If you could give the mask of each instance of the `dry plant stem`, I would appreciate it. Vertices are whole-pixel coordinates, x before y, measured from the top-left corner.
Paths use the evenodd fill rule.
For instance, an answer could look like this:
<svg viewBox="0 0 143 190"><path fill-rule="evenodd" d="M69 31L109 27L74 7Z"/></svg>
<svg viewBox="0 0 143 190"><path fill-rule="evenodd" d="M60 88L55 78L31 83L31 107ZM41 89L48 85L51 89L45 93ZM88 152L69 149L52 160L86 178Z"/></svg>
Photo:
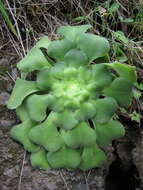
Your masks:
<svg viewBox="0 0 143 190"><path fill-rule="evenodd" d="M70 190L70 188L69 188L67 183L63 175L62 171L59 172L62 179L65 185L67 190Z"/></svg>
<svg viewBox="0 0 143 190"><path fill-rule="evenodd" d="M26 156L26 152L25 150L23 158L22 165L20 173L18 186L17 190L20 190L21 188L20 189L21 185L23 172L25 161Z"/></svg>
<svg viewBox="0 0 143 190"><path fill-rule="evenodd" d="M13 13L9 3L8 0L6 0L7 5L11 14L13 19L15 22L15 24L19 38L21 45L24 55L26 55L25 49L23 43L20 32L18 24L16 19ZM15 9L16 11L16 8Z"/></svg>

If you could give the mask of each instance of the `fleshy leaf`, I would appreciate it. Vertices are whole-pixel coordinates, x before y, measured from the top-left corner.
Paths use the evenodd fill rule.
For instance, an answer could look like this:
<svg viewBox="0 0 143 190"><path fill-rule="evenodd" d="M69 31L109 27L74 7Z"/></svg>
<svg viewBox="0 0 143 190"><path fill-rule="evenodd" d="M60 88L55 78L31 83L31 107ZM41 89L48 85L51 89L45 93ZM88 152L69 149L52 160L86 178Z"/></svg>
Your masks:
<svg viewBox="0 0 143 190"><path fill-rule="evenodd" d="M54 80L51 75L51 69L49 68L44 68L46 69L42 69L39 73L38 71L37 78L37 79L36 83L39 89L42 90L46 90L50 88Z"/></svg>
<svg viewBox="0 0 143 190"><path fill-rule="evenodd" d="M63 40L56 40L50 43L50 44L47 51L48 55L55 59L57 61L63 61L64 59L65 54L71 49L75 48L75 44L72 42L66 39L61 39Z"/></svg>
<svg viewBox="0 0 143 190"><path fill-rule="evenodd" d="M78 40L78 43L77 44L79 49L85 53L89 59L91 61L98 58L103 57L108 54L110 48L109 43L106 38L101 37L97 35L87 33L85 34L81 34Z"/></svg>
<svg viewBox="0 0 143 190"><path fill-rule="evenodd" d="M66 130L67 130L71 129L77 125L78 121L78 120L75 119L73 112L72 112L69 110L65 110L65 111L61 113L57 113L56 116L56 118L54 122L56 126L60 127Z"/></svg>
<svg viewBox="0 0 143 190"><path fill-rule="evenodd" d="M81 160L80 155L78 151L65 146L59 150L55 152L50 152L47 154L47 158L49 163L52 168L69 168L69 169L73 168L77 168L77 167L80 163Z"/></svg>
<svg viewBox="0 0 143 190"><path fill-rule="evenodd" d="M103 88L103 87L107 86L112 82L113 78L112 74L108 71L106 66L103 64L95 64L92 66L93 72L93 77L96 83L97 87Z"/></svg>
<svg viewBox="0 0 143 190"><path fill-rule="evenodd" d="M50 73L53 78L58 79L63 79L64 77L64 73L63 72L67 66L65 62L59 62L57 63L51 68Z"/></svg>
<svg viewBox="0 0 143 190"><path fill-rule="evenodd" d="M39 146L38 146L31 141L28 136L29 132L36 124L36 123L28 119L22 123L17 125L12 128L10 134L12 138L19 142L24 146L25 150L29 151L30 152L34 152L38 150L39 148Z"/></svg>
<svg viewBox="0 0 143 190"><path fill-rule="evenodd" d="M45 121L41 124L40 124L32 129L31 130L29 133L29 138L34 142L37 144L41 145L47 150L52 152L56 151L62 147L64 143L61 136L60 135L56 127L53 125L54 113L51 113Z"/></svg>
<svg viewBox="0 0 143 190"><path fill-rule="evenodd" d="M116 101L115 99L110 97L108 97L101 99L97 99L95 102L96 113L95 120L96 122L101 123L105 123L109 121L114 114L114 113L116 110L118 106Z"/></svg>
<svg viewBox="0 0 143 190"><path fill-rule="evenodd" d="M95 122L95 128L97 136L97 143L102 147L107 146L110 142L111 144L112 140L119 138L123 136L124 136L125 132L125 130L123 126L120 122L113 120L109 121L109 122L104 124L100 124Z"/></svg>
<svg viewBox="0 0 143 190"><path fill-rule="evenodd" d="M79 108L80 107L80 103L77 98L73 98L72 100L65 100L64 103L64 107L67 109L71 109L73 111Z"/></svg>
<svg viewBox="0 0 143 190"><path fill-rule="evenodd" d="M112 68L118 73L120 77L124 78L132 83L135 83L137 79L137 73L136 75L135 67L125 64L122 64L118 62L113 62L115 63L107 64L106 65Z"/></svg>
<svg viewBox="0 0 143 190"><path fill-rule="evenodd" d="M95 144L96 140L96 136L95 131L91 128L90 128L86 122L82 122L80 123L74 128L69 131L66 131L62 130L61 133L64 140L67 145L72 148L85 147L91 146L91 145Z"/></svg>
<svg viewBox="0 0 143 190"><path fill-rule="evenodd" d="M31 164L33 167L36 167L46 170L50 169L49 163L48 163L46 154L47 152L42 148L36 152L32 153L31 154L30 158Z"/></svg>
<svg viewBox="0 0 143 190"><path fill-rule="evenodd" d="M36 44L34 47L39 48L46 48L47 49L50 43L51 42L47 36L43 36Z"/></svg>
<svg viewBox="0 0 143 190"><path fill-rule="evenodd" d="M51 110L53 110L55 112L63 112L64 110L64 100L62 99L56 99L56 100L51 106Z"/></svg>
<svg viewBox="0 0 143 190"><path fill-rule="evenodd" d="M96 109L94 105L90 103L86 102L88 103L85 103L81 104L80 109L76 111L75 116L78 120L86 120L93 117L95 115L96 111Z"/></svg>
<svg viewBox="0 0 143 190"><path fill-rule="evenodd" d="M62 26L58 28L57 33L63 35L66 39L70 39L71 41L75 42L78 37L79 36L83 33L84 33L93 26L89 25L82 25L80 26Z"/></svg>
<svg viewBox="0 0 143 190"><path fill-rule="evenodd" d="M71 49L73 50L68 51L65 56L65 61L68 65L72 67L72 66L75 67L83 66L88 64L88 59L85 53L76 49Z"/></svg>
<svg viewBox="0 0 143 190"><path fill-rule="evenodd" d="M36 48L32 48L30 52L19 62L17 66L19 70L21 70L23 72L31 72L35 70L40 70L45 67L50 66L50 65L44 55L40 49Z"/></svg>
<svg viewBox="0 0 143 190"><path fill-rule="evenodd" d="M90 71L89 68L85 66L83 67L79 67L78 70L78 76L79 80L84 81L89 79L91 78L91 74L90 73L89 75ZM89 76L90 74L90 78L89 77ZM85 77L86 77L86 78L85 79Z"/></svg>
<svg viewBox="0 0 143 190"><path fill-rule="evenodd" d="M101 149L99 149L97 145L94 145L90 147L85 147L83 150L83 152L81 156L81 162L79 168L84 171L88 170L92 168L98 167L102 167L101 166L105 160L106 158L105 154L104 153Z"/></svg>
<svg viewBox="0 0 143 190"><path fill-rule="evenodd" d="M40 70L44 67L51 66L50 63L49 63L40 49L41 48L47 48L49 46L50 42L51 41L47 38L49 37L44 36L41 40L37 42L35 46L31 49L25 57L18 63L17 67L23 72L30 72L36 70Z"/></svg>
<svg viewBox="0 0 143 190"><path fill-rule="evenodd" d="M113 81L109 87L105 88L103 92L105 96L109 96L114 98L121 107L125 107L130 105L132 98L132 83L121 77L116 78L114 81Z"/></svg>
<svg viewBox="0 0 143 190"><path fill-rule="evenodd" d="M44 94L46 95L38 95L34 94L34 95L29 96L26 101L26 104L27 110L31 119L35 121L43 121L46 117L46 115L47 107L51 105L55 99L54 98L53 96L48 94L49 95Z"/></svg>
<svg viewBox="0 0 143 190"><path fill-rule="evenodd" d="M27 112L26 107L24 102L23 104L22 104L16 109L16 113L20 120L23 122L29 118L29 114Z"/></svg>
<svg viewBox="0 0 143 190"><path fill-rule="evenodd" d="M25 98L26 97L34 92L38 91L38 90L36 86L36 82L32 81L30 81L22 80L22 79L18 78L15 83L15 85L9 100L8 101L7 105L9 109L14 109L21 105L21 104Z"/></svg>

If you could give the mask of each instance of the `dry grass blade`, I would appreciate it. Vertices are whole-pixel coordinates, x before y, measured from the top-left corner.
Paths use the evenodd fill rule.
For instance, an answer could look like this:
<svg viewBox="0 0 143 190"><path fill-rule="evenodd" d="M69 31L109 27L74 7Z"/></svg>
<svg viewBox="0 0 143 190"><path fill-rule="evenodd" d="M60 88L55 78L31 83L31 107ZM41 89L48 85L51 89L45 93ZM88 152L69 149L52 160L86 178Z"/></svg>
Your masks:
<svg viewBox="0 0 143 190"><path fill-rule="evenodd" d="M4 6L3 2L0 0L0 11L3 17L9 28L17 38L18 36L18 35L9 17L8 11L7 13L5 6L4 8Z"/></svg>
<svg viewBox="0 0 143 190"><path fill-rule="evenodd" d="M19 181L17 190L20 190L22 180L23 170L26 156L26 150L24 153L23 162L22 160L22 165L20 173Z"/></svg>
<svg viewBox="0 0 143 190"><path fill-rule="evenodd" d="M67 183L63 175L62 171L60 171L60 175L65 185L67 190L70 190L70 188L69 188Z"/></svg>

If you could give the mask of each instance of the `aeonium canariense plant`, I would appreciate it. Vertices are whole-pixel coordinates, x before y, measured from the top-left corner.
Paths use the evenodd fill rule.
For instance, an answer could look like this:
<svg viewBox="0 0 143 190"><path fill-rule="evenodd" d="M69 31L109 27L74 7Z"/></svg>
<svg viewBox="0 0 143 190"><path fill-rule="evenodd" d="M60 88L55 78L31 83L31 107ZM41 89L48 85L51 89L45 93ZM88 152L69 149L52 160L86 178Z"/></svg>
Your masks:
<svg viewBox="0 0 143 190"><path fill-rule="evenodd" d="M114 115L116 110L121 107L126 107L130 105L132 100L132 89L133 85L136 81L136 75L135 68L126 64L122 64L118 62L108 63L109 42L105 38L86 32L92 26L88 25L80 26L62 26L58 28L57 33L61 35L62 39L51 41L46 37L42 38L17 65L21 72L26 74L33 71L37 72L35 81L31 81L26 79L20 78L17 79L11 96L8 102L8 109L16 109L17 114L21 121L21 123L13 127L11 131L12 138L21 143L27 151L31 153L31 162L32 166L44 169L55 168L79 169L86 170L96 167L100 167L106 158L103 148L109 144L112 140L123 136L125 132L123 125L115 119Z"/></svg>

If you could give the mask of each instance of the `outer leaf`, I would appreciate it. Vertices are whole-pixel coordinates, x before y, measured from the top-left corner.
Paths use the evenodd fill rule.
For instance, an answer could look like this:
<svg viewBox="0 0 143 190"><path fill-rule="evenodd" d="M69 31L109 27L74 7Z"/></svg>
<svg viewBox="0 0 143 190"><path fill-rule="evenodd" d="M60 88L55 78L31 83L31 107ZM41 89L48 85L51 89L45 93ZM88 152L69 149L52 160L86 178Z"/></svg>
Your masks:
<svg viewBox="0 0 143 190"><path fill-rule="evenodd" d="M36 70L40 70L44 67L45 67L49 66L50 68L50 63L49 63L40 49L41 48L47 48L49 46L50 42L51 41L47 38L49 37L44 36L41 40L37 42L35 46L31 49L25 57L18 63L17 67L23 72L30 72Z"/></svg>
<svg viewBox="0 0 143 190"><path fill-rule="evenodd" d="M47 157L48 161L52 168L69 168L69 169L73 168L77 168L77 167L80 163L81 160L80 155L78 151L64 146L64 147L59 150L56 152L49 152L47 155Z"/></svg>
<svg viewBox="0 0 143 190"><path fill-rule="evenodd" d="M84 171L88 170L95 167L101 167L101 166L105 160L106 158L105 154L104 153L101 149L99 149L97 145L93 145L92 147L87 147L83 149L83 152L81 156L81 162L79 168Z"/></svg>
<svg viewBox="0 0 143 190"><path fill-rule="evenodd" d="M49 106L54 102L55 98L51 95L38 95L34 94L34 95L29 96L27 99L26 103L27 109L31 119L35 121L43 121L46 117L46 113L48 105Z"/></svg>
<svg viewBox="0 0 143 190"><path fill-rule="evenodd" d="M79 26L62 26L58 28L57 33L62 35L67 39L72 41L75 42L78 37L79 36L83 33L84 33L93 26L89 25L81 25Z"/></svg>
<svg viewBox="0 0 143 190"><path fill-rule="evenodd" d="M8 101L7 105L9 109L14 109L21 105L21 104L25 98L26 97L34 92L38 91L38 89L36 87L36 83L33 81L29 81L23 80L19 78L18 78L15 83L15 85L9 100Z"/></svg>
<svg viewBox="0 0 143 190"><path fill-rule="evenodd" d="M93 77L96 83L97 87L103 88L103 87L107 86L112 82L113 78L112 74L108 71L106 66L103 64L94 64L92 67L93 73Z"/></svg>
<svg viewBox="0 0 143 190"><path fill-rule="evenodd" d="M57 61L64 61L64 57L67 52L71 49L75 48L75 44L72 42L66 39L61 39L63 40L56 40L50 43L49 47L48 48L48 52L47 50L48 55L55 59Z"/></svg>
<svg viewBox="0 0 143 190"><path fill-rule="evenodd" d="M109 121L113 115L116 110L118 105L117 104L116 100L110 97L107 97L103 99L98 99L95 101L95 105L96 111L95 121L99 123L105 123Z"/></svg>
<svg viewBox="0 0 143 190"><path fill-rule="evenodd" d="M91 61L100 57L103 57L108 54L110 48L107 39L104 38L93 34L85 33L87 34L81 34L78 40L78 43L77 44L79 49L83 51L86 54L90 61Z"/></svg>
<svg viewBox="0 0 143 190"><path fill-rule="evenodd" d="M67 145L72 148L85 147L85 146L87 147L92 145L95 144L96 140L96 135L93 129L88 126L85 122L81 122L83 123L78 124L76 127L71 130L66 132L67 131L62 130L62 132L61 133L64 140Z"/></svg>
<svg viewBox="0 0 143 190"><path fill-rule="evenodd" d="M23 122L29 118L29 114L27 112L26 107L24 102L23 104L22 104L16 109L16 113L21 121Z"/></svg>
<svg viewBox="0 0 143 190"><path fill-rule="evenodd" d="M105 64L108 66L116 70L116 71L120 76L120 77L124 78L129 81L133 83L135 83L137 79L137 75L135 69L135 67L129 65L118 63L120 62L115 62L110 64Z"/></svg>
<svg viewBox="0 0 143 190"><path fill-rule="evenodd" d="M46 48L46 50L51 42L47 36L43 36L36 44L34 47L39 48Z"/></svg>
<svg viewBox="0 0 143 190"><path fill-rule="evenodd" d="M41 145L47 150L52 152L56 151L62 147L64 143L62 139L62 138L57 130L57 128L52 124L54 123L50 120L52 120L54 116L53 112L43 123L37 126L32 129L31 130L29 134L29 138L34 142L37 144Z"/></svg>
<svg viewBox="0 0 143 190"><path fill-rule="evenodd" d="M32 120L27 119L27 120L20 124L15 126L11 129L10 136L11 134L12 138L21 143L27 151L32 152L34 152L38 150L39 148L39 146L38 146L31 142L31 141L28 136L29 132L36 124L37 123L30 121Z"/></svg>
<svg viewBox="0 0 143 190"><path fill-rule="evenodd" d="M103 124L101 124L95 123L95 127L97 136L97 143L102 147L107 146L110 142L111 144L112 140L119 138L123 136L124 136L125 132L123 125L120 122L112 120L107 123Z"/></svg>
<svg viewBox="0 0 143 190"><path fill-rule="evenodd" d="M73 50L68 51L66 55L65 56L65 61L69 66L73 67L71 66L76 67L83 66L88 64L88 59L85 53L76 49L71 49Z"/></svg>
<svg viewBox="0 0 143 190"><path fill-rule="evenodd" d="M109 96L114 98L120 106L125 107L129 105L130 105L132 98L132 83L121 77L120 77L116 79L111 83L111 85L103 90L104 95Z"/></svg>
<svg viewBox="0 0 143 190"><path fill-rule="evenodd" d="M23 72L31 72L35 70L40 70L45 67L50 66L50 63L49 63L40 49L35 47L36 48L32 48L26 56L19 62L17 66L19 70L21 70Z"/></svg>
<svg viewBox="0 0 143 190"><path fill-rule="evenodd" d="M39 151L32 153L30 157L31 163L33 167L36 167L46 170L50 169L49 163L48 163L46 155L46 151L45 150L41 148Z"/></svg>

